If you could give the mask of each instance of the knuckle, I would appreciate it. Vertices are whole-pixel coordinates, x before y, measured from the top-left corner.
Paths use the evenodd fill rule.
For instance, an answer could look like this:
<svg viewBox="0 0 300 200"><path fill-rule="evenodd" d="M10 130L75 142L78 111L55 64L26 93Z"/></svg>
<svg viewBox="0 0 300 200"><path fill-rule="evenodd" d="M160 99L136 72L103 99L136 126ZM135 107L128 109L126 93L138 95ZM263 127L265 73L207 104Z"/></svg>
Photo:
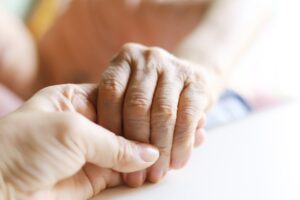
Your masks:
<svg viewBox="0 0 300 200"><path fill-rule="evenodd" d="M146 68L143 70L148 70L148 71L153 69L157 69L157 70L161 69L164 65L163 64L164 60L161 53L160 52L156 50L152 50L152 48L149 48L145 50L144 53L143 57L144 57L146 63L147 63L144 68Z"/></svg>
<svg viewBox="0 0 300 200"><path fill-rule="evenodd" d="M195 122L197 118L198 114L198 109L195 108L190 106L191 107L186 107L181 109L179 112L179 117L178 115L179 121L180 123L177 125L182 126L186 127L189 126Z"/></svg>
<svg viewBox="0 0 300 200"><path fill-rule="evenodd" d="M186 149L193 145L191 139L193 135L193 131L191 130L190 130L183 128L178 128L175 135L174 136L174 145L178 145L182 147L184 148L182 149Z"/></svg>
<svg viewBox="0 0 300 200"><path fill-rule="evenodd" d="M123 57L127 57L128 55L132 55L136 52L143 50L145 47L143 45L135 43L127 43L123 45L120 52L121 57L123 54Z"/></svg>
<svg viewBox="0 0 300 200"><path fill-rule="evenodd" d="M76 134L78 133L78 127L83 127L82 124L83 123L82 119L80 115L75 113L60 113L60 117L58 114L57 118L56 127L55 127L57 131L56 132L56 137L58 140L59 141L66 144L71 140L75 138L76 138Z"/></svg>
<svg viewBox="0 0 300 200"><path fill-rule="evenodd" d="M128 98L127 105L129 108L133 108L145 110L148 110L151 105L151 99L148 98L143 92L137 91L135 92L133 92Z"/></svg>
<svg viewBox="0 0 300 200"><path fill-rule="evenodd" d="M163 59L169 54L166 51L158 47L151 47L147 49L144 53L145 56L149 61L154 62L163 61Z"/></svg>
<svg viewBox="0 0 300 200"><path fill-rule="evenodd" d="M162 55L171 54L169 53L165 50L163 48L157 47L151 47L150 46L149 51L155 55L158 54L158 55Z"/></svg>
<svg viewBox="0 0 300 200"><path fill-rule="evenodd" d="M190 82L194 81L193 73L191 67L189 65L181 63L177 63L176 67L177 67L178 72L178 76L181 77L179 78L185 82Z"/></svg>
<svg viewBox="0 0 300 200"><path fill-rule="evenodd" d="M196 80L200 82L207 83L209 80L210 75L209 74L207 70L201 67L197 67L199 68L193 68L193 73L195 77Z"/></svg>
<svg viewBox="0 0 300 200"><path fill-rule="evenodd" d="M204 80L200 81L197 81L192 88L193 91L198 94L206 94L208 90L207 84L208 83Z"/></svg>
<svg viewBox="0 0 300 200"><path fill-rule="evenodd" d="M100 91L108 95L108 96L105 97L109 97L109 95L113 95L110 97L118 97L123 94L124 89L125 87L120 80L119 80L111 74L108 73L103 76L99 86Z"/></svg>
<svg viewBox="0 0 300 200"><path fill-rule="evenodd" d="M167 158L169 158L171 155L171 145L161 144L156 144L157 148L158 148L160 153L160 157Z"/></svg>
<svg viewBox="0 0 300 200"><path fill-rule="evenodd" d="M125 51L132 51L130 50L140 48L143 46L141 45L136 43L130 42L128 43L127 43L122 46L122 50Z"/></svg>
<svg viewBox="0 0 300 200"><path fill-rule="evenodd" d="M168 119L170 121L175 121L177 116L177 107L171 104L166 102L164 98L163 100L159 100L156 102L157 106L153 114L155 116L152 116L160 120L161 118L166 119Z"/></svg>
<svg viewBox="0 0 300 200"><path fill-rule="evenodd" d="M164 147L163 147L159 149L160 153L162 156L162 157L169 158L171 157L171 152L170 148Z"/></svg>
<svg viewBox="0 0 300 200"><path fill-rule="evenodd" d="M102 89L108 92L113 93L120 93L122 88L123 88L123 87L119 81L117 79L113 78L105 78L107 79L103 79L101 86L101 90Z"/></svg>
<svg viewBox="0 0 300 200"><path fill-rule="evenodd" d="M190 84L189 89L190 90L189 92L190 104L192 104L195 111L200 113L203 110L210 104L211 100L211 96L212 94L208 87L205 83L201 82L197 82L197 83Z"/></svg>
<svg viewBox="0 0 300 200"><path fill-rule="evenodd" d="M63 88L67 87L71 85L74 85L72 84L61 84L63 85L59 85L49 86L44 88L39 91L38 94L46 94L51 95L49 94L54 94L61 90L61 88Z"/></svg>
<svg viewBox="0 0 300 200"><path fill-rule="evenodd" d="M121 48L118 53L113 56L111 62L112 64L117 63L119 63L125 60L126 61L130 61L132 57L139 48L140 48L138 44L132 43L125 43Z"/></svg>
<svg viewBox="0 0 300 200"><path fill-rule="evenodd" d="M190 79L192 80L190 85L192 90L193 89L196 92L200 93L204 93L210 89L208 88L210 84L209 76L208 76L203 72L199 70L194 70L196 71L192 71L190 76L192 77Z"/></svg>
<svg viewBox="0 0 300 200"><path fill-rule="evenodd" d="M38 91L40 92L37 93L43 93L41 94L51 92L57 88L57 86L49 86L47 87L46 87Z"/></svg>

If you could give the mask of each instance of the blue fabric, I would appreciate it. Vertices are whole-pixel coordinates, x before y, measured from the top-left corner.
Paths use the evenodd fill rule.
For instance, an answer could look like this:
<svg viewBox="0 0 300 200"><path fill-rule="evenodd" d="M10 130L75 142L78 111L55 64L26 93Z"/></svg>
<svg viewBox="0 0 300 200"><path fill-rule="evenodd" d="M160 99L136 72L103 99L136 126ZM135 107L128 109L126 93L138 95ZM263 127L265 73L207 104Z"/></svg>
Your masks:
<svg viewBox="0 0 300 200"><path fill-rule="evenodd" d="M208 129L223 125L230 122L240 119L248 115L252 110L251 106L248 104L246 100L237 93L231 90L226 90L221 96L217 104L213 110L208 113L208 115L206 127Z"/></svg>

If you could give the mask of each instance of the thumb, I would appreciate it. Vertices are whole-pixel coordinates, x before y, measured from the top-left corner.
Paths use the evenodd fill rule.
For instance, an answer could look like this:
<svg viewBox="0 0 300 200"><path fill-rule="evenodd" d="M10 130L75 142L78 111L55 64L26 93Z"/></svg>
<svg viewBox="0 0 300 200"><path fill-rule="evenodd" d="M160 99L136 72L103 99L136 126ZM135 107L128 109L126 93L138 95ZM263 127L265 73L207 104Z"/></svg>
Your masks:
<svg viewBox="0 0 300 200"><path fill-rule="evenodd" d="M75 135L79 136L76 141L82 149L85 155L86 161L94 164L100 167L113 169L113 170L126 173L141 170L147 168L156 162L159 156L159 152L158 149L150 145L130 141L120 136L118 136L106 129L84 118L84 125L82 130L78 129L76 130L81 132Z"/></svg>

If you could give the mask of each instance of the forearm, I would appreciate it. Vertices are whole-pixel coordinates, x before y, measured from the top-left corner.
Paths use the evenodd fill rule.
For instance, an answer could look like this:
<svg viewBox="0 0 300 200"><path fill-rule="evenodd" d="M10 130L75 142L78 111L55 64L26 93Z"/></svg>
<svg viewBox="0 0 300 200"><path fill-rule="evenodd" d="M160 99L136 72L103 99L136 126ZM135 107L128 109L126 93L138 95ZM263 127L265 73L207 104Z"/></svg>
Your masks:
<svg viewBox="0 0 300 200"><path fill-rule="evenodd" d="M229 74L234 64L250 42L255 34L266 21L269 17L271 12L271 5L270 0L213 0L210 4L205 18L196 30L182 42L175 53L180 57L211 68L216 74L222 78Z"/></svg>
<svg viewBox="0 0 300 200"><path fill-rule="evenodd" d="M1 95L0 102L0 117L1 117L15 110L22 104L22 100L16 95L8 89L5 87L0 83L0 97Z"/></svg>
<svg viewBox="0 0 300 200"><path fill-rule="evenodd" d="M10 13L7 12L0 7L0 83L4 85L21 97L25 99L29 97L31 93L31 89L35 79L37 75L37 54L35 44L30 34L25 25L21 20Z"/></svg>

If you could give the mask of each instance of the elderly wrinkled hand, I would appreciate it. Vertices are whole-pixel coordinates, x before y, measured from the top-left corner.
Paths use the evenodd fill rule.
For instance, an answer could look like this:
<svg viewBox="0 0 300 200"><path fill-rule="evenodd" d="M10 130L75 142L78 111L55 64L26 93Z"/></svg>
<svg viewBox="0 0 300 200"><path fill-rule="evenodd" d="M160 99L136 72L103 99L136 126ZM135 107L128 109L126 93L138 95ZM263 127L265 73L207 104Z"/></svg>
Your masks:
<svg viewBox="0 0 300 200"><path fill-rule="evenodd" d="M107 187L112 187L122 183L120 172L131 172L147 168L157 160L159 153L157 149L146 144L132 142L116 135L96 124L96 108L97 85L62 85L47 88L40 91L15 112L5 117L0 119L0 199L76 199L87 199L95 195Z"/></svg>
<svg viewBox="0 0 300 200"><path fill-rule="evenodd" d="M190 156L193 147L198 145L202 142L203 138L205 119L205 111L211 102L210 79L210 73L203 67L197 66L177 58L160 48L150 48L136 44L126 44L114 58L107 69L103 74L99 85L98 102L98 123L111 131L128 139L152 144L160 149L160 157L156 163L147 170L127 174L123 177L125 182L131 186L139 186L147 179L152 182L156 182L160 180L170 168L178 169L184 166L187 162Z"/></svg>

